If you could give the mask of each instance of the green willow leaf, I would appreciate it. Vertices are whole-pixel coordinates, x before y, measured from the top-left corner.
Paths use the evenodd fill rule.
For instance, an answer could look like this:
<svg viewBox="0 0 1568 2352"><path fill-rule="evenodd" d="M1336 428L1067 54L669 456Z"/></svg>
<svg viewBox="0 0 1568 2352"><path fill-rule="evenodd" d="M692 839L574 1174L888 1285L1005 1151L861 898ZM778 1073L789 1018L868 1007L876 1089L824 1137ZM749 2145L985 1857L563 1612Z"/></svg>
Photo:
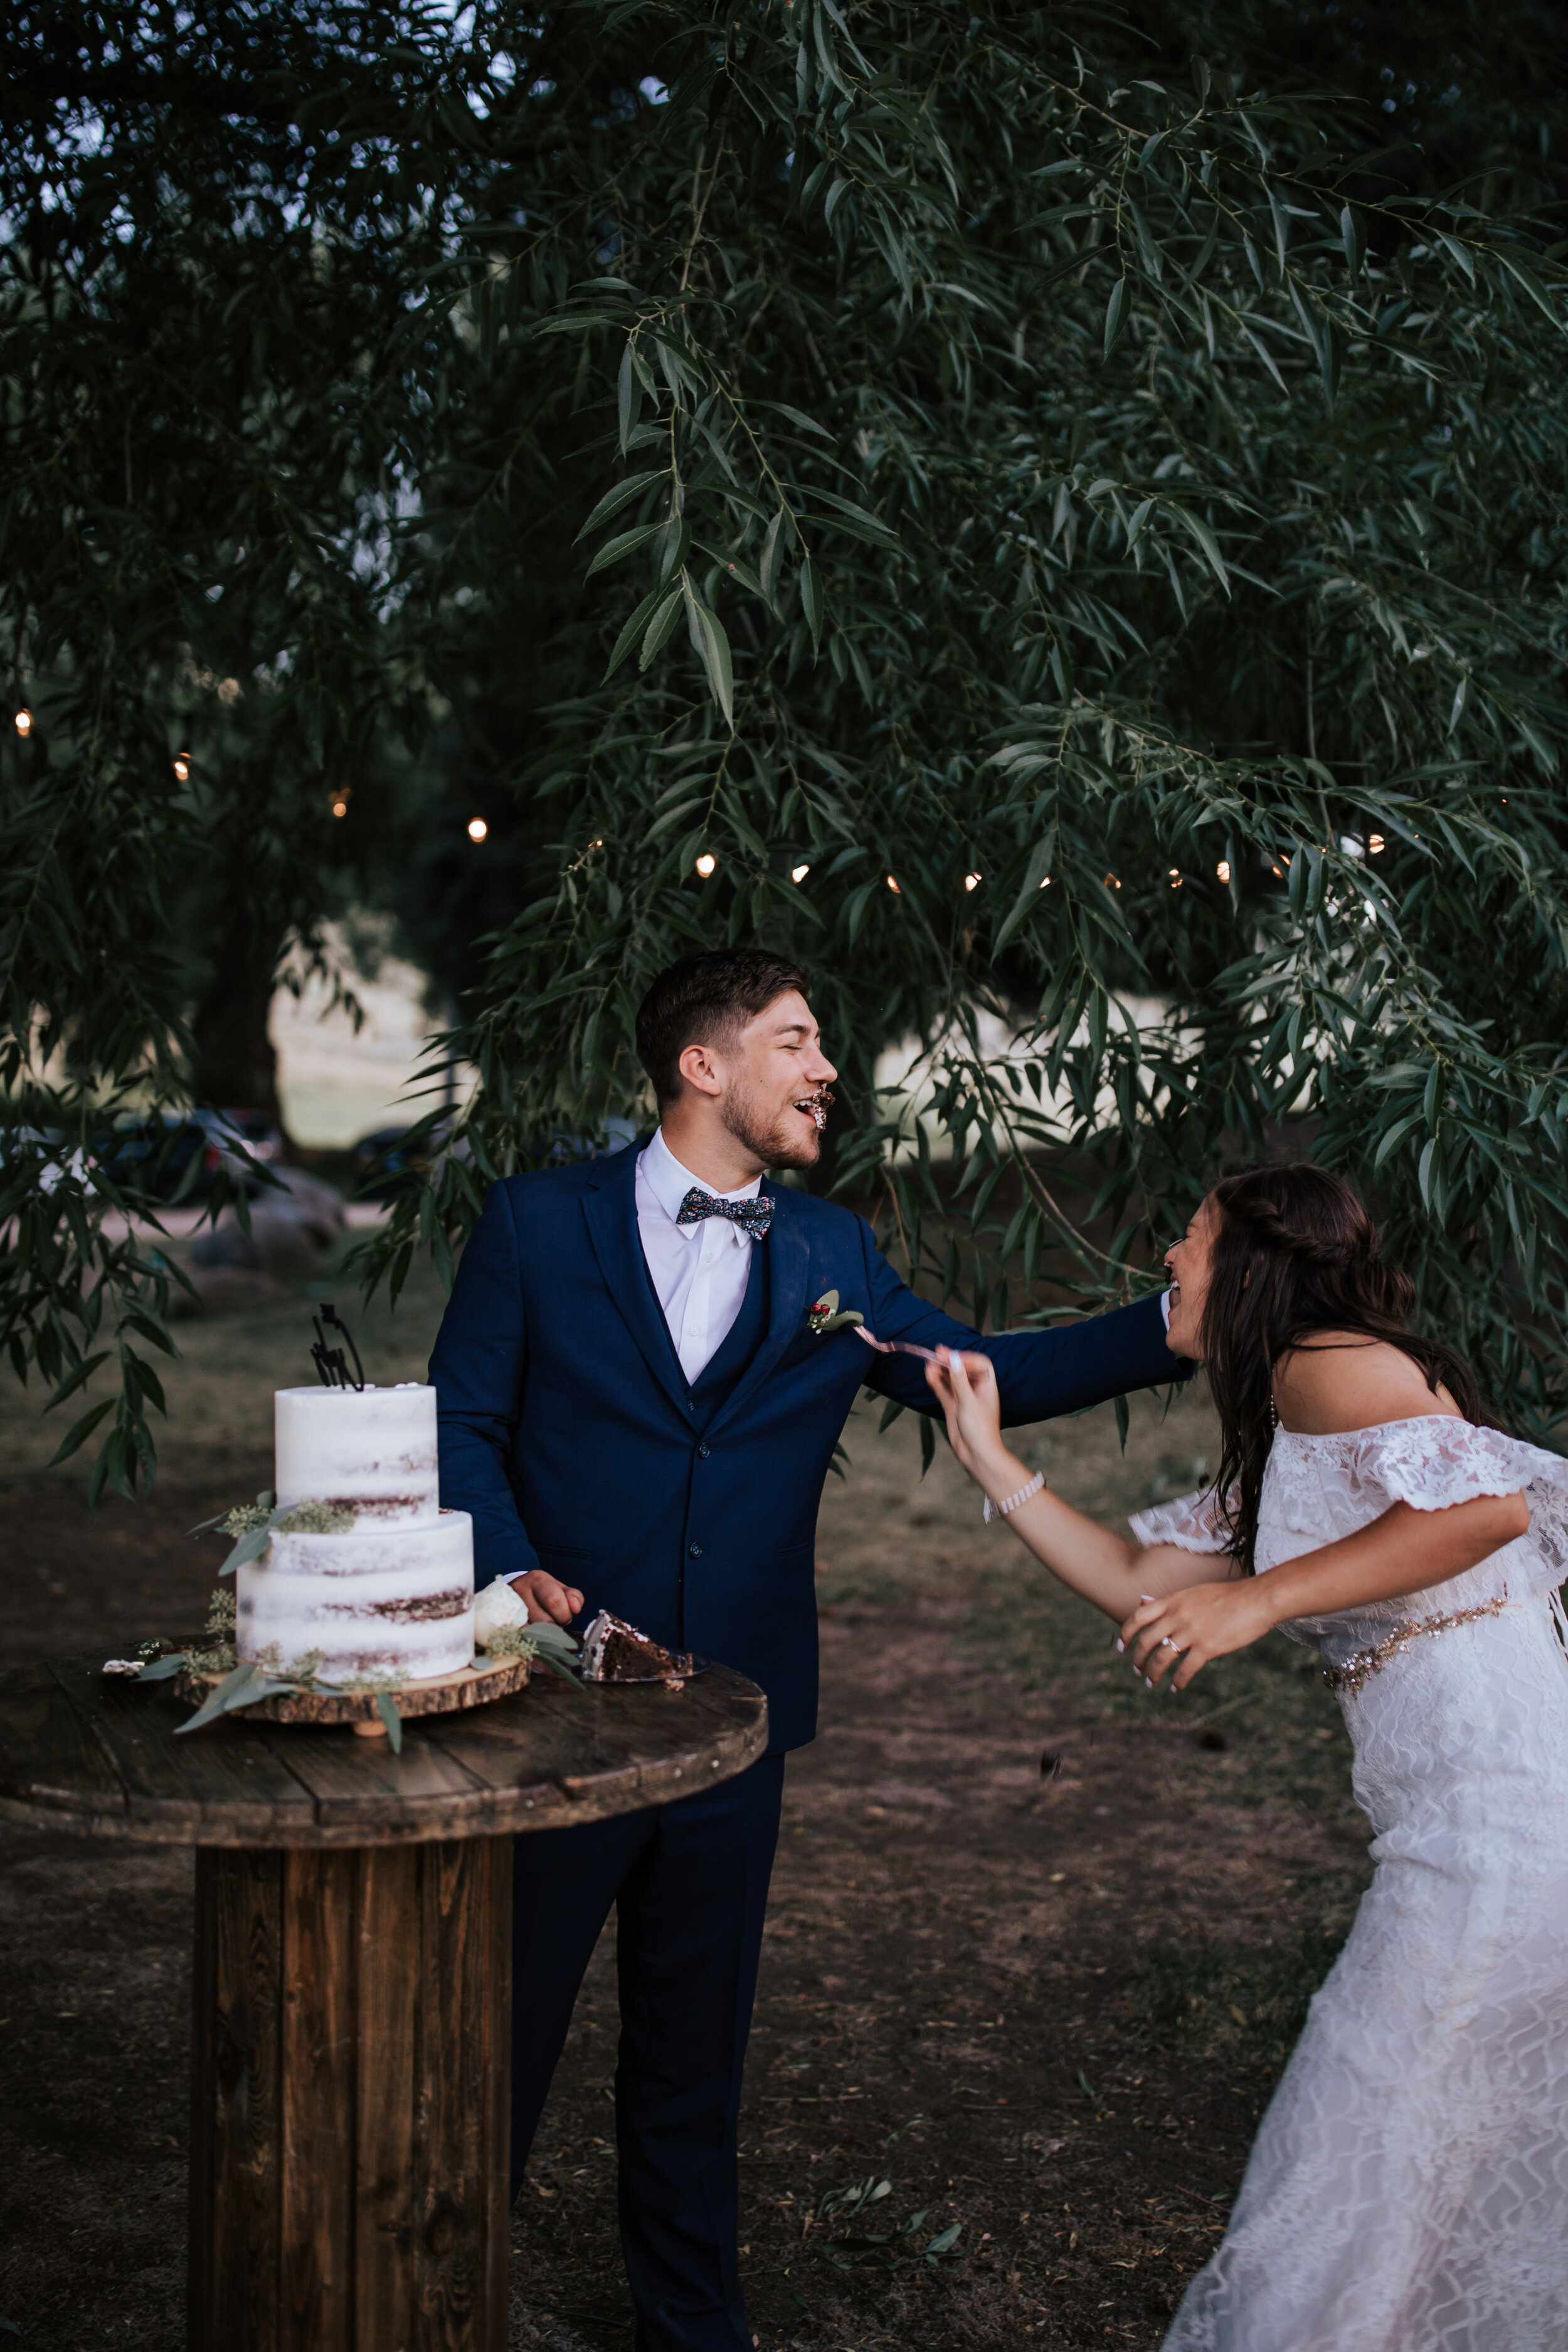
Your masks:
<svg viewBox="0 0 1568 2352"><path fill-rule="evenodd" d="M760 569L760 578L763 593L770 606L776 610L784 550L782 534L786 516L782 509L773 514L765 532Z"/></svg>
<svg viewBox="0 0 1568 2352"><path fill-rule="evenodd" d="M819 647L826 610L816 563L809 554L803 562L801 572L802 603L815 648Z"/></svg>
<svg viewBox="0 0 1568 2352"><path fill-rule="evenodd" d="M105 1350L84 1359L56 1389L44 1409L46 1412L52 1411L86 1383L101 1365L110 1360L112 1350Z"/></svg>
<svg viewBox="0 0 1568 2352"><path fill-rule="evenodd" d="M576 535L574 543L578 543L626 505L662 479L669 479L667 473L648 471L632 476L608 491L598 502Z"/></svg>
<svg viewBox="0 0 1568 2352"><path fill-rule="evenodd" d="M663 593L655 591L655 598L658 598L647 625L639 656L639 670L646 670L662 649L678 625L683 605L685 574L675 586Z"/></svg>
<svg viewBox="0 0 1568 2352"><path fill-rule="evenodd" d="M695 540L693 543L701 552L708 555L731 577L750 593L760 597L765 596L762 582L757 572L740 558L701 540Z"/></svg>
<svg viewBox="0 0 1568 2352"><path fill-rule="evenodd" d="M90 1408L72 1425L46 1466L51 1469L71 1457L115 1407L115 1399L106 1399Z"/></svg>
<svg viewBox="0 0 1568 2352"><path fill-rule="evenodd" d="M1108 361L1125 330L1129 303L1128 279L1124 276L1120 278L1112 289L1107 304L1103 328L1102 358Z"/></svg>
<svg viewBox="0 0 1568 2352"><path fill-rule="evenodd" d="M602 570L642 548L659 536L665 528L663 524L654 523L637 527L610 540L595 555L588 566L586 576L590 578Z"/></svg>
<svg viewBox="0 0 1568 2352"><path fill-rule="evenodd" d="M661 601L661 592L655 588L638 605L623 626L612 649L601 683L605 683L622 665L632 647L646 632L649 621Z"/></svg>
<svg viewBox="0 0 1568 2352"><path fill-rule="evenodd" d="M732 659L728 637L716 614L694 592L683 573L683 588L692 644L702 662L711 693L728 724L733 724Z"/></svg>
<svg viewBox="0 0 1568 2352"><path fill-rule="evenodd" d="M994 941L993 953L1000 954L1032 912L1040 910L1041 893L1046 887L1056 852L1057 828L1050 825L1030 855L1022 885Z"/></svg>

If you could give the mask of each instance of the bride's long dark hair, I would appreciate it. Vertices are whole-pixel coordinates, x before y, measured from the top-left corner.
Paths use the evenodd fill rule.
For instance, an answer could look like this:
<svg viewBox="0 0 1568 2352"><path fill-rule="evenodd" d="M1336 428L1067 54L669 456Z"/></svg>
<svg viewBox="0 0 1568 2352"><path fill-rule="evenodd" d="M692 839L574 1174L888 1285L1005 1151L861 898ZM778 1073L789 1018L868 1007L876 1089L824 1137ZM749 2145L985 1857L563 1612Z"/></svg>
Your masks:
<svg viewBox="0 0 1568 2352"><path fill-rule="evenodd" d="M1216 1219L1201 1341L1208 1381L1222 1424L1222 1454L1216 1483L1235 1558L1252 1574L1260 1495L1273 1433L1273 1369L1289 1350L1313 1345L1324 1332L1346 1333L1394 1346L1419 1366L1432 1392L1444 1386L1463 1415L1473 1423L1488 1422L1470 1366L1454 1349L1407 1329L1415 1293L1408 1276L1380 1258L1377 1230L1353 1189L1340 1177L1306 1162L1257 1168L1219 1181L1209 1196Z"/></svg>

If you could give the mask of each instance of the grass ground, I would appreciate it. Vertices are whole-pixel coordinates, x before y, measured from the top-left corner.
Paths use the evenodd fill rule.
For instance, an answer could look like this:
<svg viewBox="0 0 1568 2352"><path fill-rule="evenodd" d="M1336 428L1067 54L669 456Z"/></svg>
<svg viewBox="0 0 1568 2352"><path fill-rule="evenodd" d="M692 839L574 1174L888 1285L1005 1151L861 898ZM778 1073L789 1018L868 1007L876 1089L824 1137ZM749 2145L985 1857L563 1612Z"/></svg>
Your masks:
<svg viewBox="0 0 1568 2352"><path fill-rule="evenodd" d="M1210 1670L1179 1700L1150 1696L1112 1652L1110 1628L1037 1570L1005 1528L982 1528L976 1498L942 1448L923 1481L910 1419L879 1437L870 1408L848 1429L849 1477L829 1481L818 1533L825 1678L822 1736L792 1762L742 2121L743 2263L754 2329L767 2352L1157 2346L1182 2286L1221 2231L1262 2103L1363 1883L1365 1830L1350 1799L1346 1740L1309 1659L1279 1639ZM182 2346L190 1856L119 1853L79 1840L0 1828L0 2030L8 2079L0 2108L0 2312L48 2352ZM0 1508L5 1513L5 1654L11 1660L101 1641L105 1651L193 1620L217 1557L183 1531L268 1479L271 1389L309 1376L307 1304L182 1327L163 1478L151 1503L84 1514L79 1467L51 1473L34 1400L0 1391ZM591 1969L515 2224L513 2345L543 2352L623 2352L631 2341L615 2243L610 2090L615 2033L613 1958L603 1948ZM1124 1456L1109 1410L1030 1433L1035 1456L1069 1497L1110 1517L1194 1483L1215 1447L1207 1405L1189 1396L1166 1413L1141 1399ZM440 1307L425 1276L397 1310L352 1316L373 1378L416 1377Z"/></svg>

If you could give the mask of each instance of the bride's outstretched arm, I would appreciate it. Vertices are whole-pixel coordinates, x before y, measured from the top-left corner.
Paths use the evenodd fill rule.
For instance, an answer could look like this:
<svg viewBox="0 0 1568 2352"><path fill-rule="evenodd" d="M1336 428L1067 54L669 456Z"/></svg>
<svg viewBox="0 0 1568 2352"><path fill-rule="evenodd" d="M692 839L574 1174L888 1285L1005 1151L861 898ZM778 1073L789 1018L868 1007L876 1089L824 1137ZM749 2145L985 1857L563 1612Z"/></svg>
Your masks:
<svg viewBox="0 0 1568 2352"><path fill-rule="evenodd" d="M1236 1564L1224 1554L1194 1554L1169 1544L1143 1549L1042 1488L1007 1513L1009 1527L1061 1581L1121 1623L1149 1598L1163 1598L1199 1583L1223 1582L1236 1577ZM928 1380L942 1404L955 1456L995 1505L1004 1502L1029 1484L1031 1473L1008 1449L1001 1435L994 1370L987 1358L950 1353L944 1362L928 1367Z"/></svg>
<svg viewBox="0 0 1568 2352"><path fill-rule="evenodd" d="M1142 1549L1043 1490L1009 1513L1015 1531L1059 1579L1117 1619L1136 1670L1156 1684L1173 1666L1172 1685L1184 1689L1206 1662L1245 1647L1291 1618L1325 1614L1425 1589L1459 1574L1528 1529L1531 1516L1522 1494L1480 1496L1437 1509L1422 1511L1398 1501L1368 1526L1258 1577L1240 1577L1237 1564L1225 1555L1191 1555L1170 1546ZM994 1375L985 1358L951 1356L928 1374L943 1408L955 1454L995 1503L1008 1498L1029 1483L1029 1474L1001 1441ZM1405 1400L1394 1391L1355 1401L1374 1421L1394 1418ZM1312 1376L1326 1387L1338 1369L1327 1361Z"/></svg>

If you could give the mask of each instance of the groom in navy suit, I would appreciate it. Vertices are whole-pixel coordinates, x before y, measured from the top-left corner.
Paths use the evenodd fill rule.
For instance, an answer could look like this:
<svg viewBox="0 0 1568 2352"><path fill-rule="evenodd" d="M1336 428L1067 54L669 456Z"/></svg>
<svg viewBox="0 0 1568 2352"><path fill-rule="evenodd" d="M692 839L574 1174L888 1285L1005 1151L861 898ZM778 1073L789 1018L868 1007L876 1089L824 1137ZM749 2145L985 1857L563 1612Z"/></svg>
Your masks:
<svg viewBox="0 0 1568 2352"><path fill-rule="evenodd" d="M921 1412L938 1411L918 1359L874 1354L847 1328L819 1336L807 1310L830 1290L879 1337L984 1351L995 1364L1006 1424L1033 1423L1182 1376L1156 1298L1058 1330L984 1339L920 1299L898 1278L858 1215L800 1190L761 1191L765 1170L809 1170L820 1153L818 1091L833 1079L799 970L760 950L692 955L658 975L638 1011L637 1050L660 1103L660 1129L638 1149L497 1182L464 1253L429 1370L438 1393L442 1502L472 1514L479 1577L509 1577L537 1620L610 1608L658 1642L721 1660L758 1682L769 1697L770 1753L725 1785L626 1817L518 1838L515 1875L513 2173L519 2181L585 1967L612 1906L616 1908L622 2029L616 2084L622 2242L637 2316L637 2352L752 2352L737 2262L737 2113L787 1752L814 1737L817 1676L814 1530L833 1448L862 1384Z"/></svg>

